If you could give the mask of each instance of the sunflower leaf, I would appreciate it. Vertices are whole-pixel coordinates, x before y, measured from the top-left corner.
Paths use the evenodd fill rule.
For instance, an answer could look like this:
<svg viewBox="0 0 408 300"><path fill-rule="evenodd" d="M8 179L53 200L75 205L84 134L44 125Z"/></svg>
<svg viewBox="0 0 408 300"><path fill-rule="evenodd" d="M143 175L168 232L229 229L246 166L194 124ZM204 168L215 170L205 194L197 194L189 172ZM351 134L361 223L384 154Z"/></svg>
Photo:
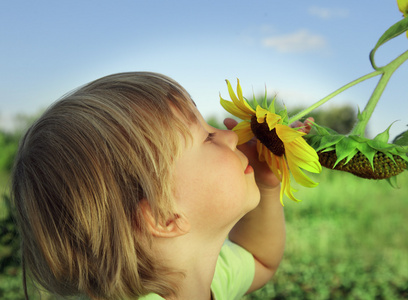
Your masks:
<svg viewBox="0 0 408 300"><path fill-rule="evenodd" d="M408 130L404 132L403 132L394 138L393 143L393 144L405 146L407 145L408 147Z"/></svg>
<svg viewBox="0 0 408 300"><path fill-rule="evenodd" d="M379 39L377 43L370 53L370 61L374 69L379 70L380 68L376 66L374 58L375 53L379 47L388 41L403 33L408 30L408 18L403 18L403 19L393 25L387 30L384 33Z"/></svg>

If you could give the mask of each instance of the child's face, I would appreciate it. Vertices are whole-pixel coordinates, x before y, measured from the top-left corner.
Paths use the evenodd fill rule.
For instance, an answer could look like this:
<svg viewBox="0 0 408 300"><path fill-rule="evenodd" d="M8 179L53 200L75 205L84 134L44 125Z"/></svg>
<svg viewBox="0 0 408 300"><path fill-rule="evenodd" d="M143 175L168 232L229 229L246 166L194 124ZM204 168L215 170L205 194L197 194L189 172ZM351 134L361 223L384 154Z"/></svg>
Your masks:
<svg viewBox="0 0 408 300"><path fill-rule="evenodd" d="M187 217L193 228L194 224L204 230L213 228L217 230L222 228L229 229L246 213L256 207L259 202L260 196L259 190L255 182L253 168L249 166L247 157L236 148L238 139L236 133L228 130L215 129L206 123L200 113L196 111L198 121L189 126L192 134L192 143L187 142L180 156L176 161L175 170L176 201L179 208Z"/></svg>

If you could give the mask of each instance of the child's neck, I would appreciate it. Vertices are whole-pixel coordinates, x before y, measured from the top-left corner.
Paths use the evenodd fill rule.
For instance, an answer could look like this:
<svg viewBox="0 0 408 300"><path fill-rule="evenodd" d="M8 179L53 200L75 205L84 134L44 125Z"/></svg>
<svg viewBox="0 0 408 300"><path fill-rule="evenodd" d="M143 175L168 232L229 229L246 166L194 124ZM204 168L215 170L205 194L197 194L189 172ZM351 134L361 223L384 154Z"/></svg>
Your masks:
<svg viewBox="0 0 408 300"><path fill-rule="evenodd" d="M161 253L172 264L168 267L181 271L185 275L184 279L180 282L180 287L178 299L186 299L207 300L211 299L211 292L210 288L213 279L218 256L226 236L220 234L218 238L214 237L210 240L206 241L201 240L197 242L190 233L183 236L161 242Z"/></svg>

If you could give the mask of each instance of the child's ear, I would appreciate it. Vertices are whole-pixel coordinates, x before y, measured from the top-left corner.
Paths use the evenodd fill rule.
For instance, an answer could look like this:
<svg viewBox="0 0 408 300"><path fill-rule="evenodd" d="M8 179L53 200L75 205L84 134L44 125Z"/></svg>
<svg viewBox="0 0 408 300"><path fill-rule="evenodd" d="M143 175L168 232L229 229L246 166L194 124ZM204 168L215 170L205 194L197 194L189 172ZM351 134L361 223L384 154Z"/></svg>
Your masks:
<svg viewBox="0 0 408 300"><path fill-rule="evenodd" d="M140 203L140 207L142 211L147 227L151 234L156 237L175 237L183 235L190 231L190 224L184 215L175 214L169 219L165 221L157 220L155 219L150 206L147 200L142 200Z"/></svg>

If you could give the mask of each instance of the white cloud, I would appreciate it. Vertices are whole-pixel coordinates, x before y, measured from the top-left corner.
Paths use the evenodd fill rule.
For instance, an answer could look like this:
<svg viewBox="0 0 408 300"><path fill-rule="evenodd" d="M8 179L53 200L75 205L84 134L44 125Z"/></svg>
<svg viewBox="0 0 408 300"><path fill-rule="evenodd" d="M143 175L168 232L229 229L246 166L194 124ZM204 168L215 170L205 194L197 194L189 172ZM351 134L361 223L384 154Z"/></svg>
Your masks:
<svg viewBox="0 0 408 300"><path fill-rule="evenodd" d="M326 19L340 18L344 18L348 17L349 13L347 10L338 8L327 8L315 6L313 6L308 9L308 13L311 15L316 16L322 19Z"/></svg>
<svg viewBox="0 0 408 300"><path fill-rule="evenodd" d="M273 48L280 52L286 53L290 52L294 53L305 52L320 50L326 48L327 44L326 40L323 36L312 33L306 29L301 29L295 32L285 35L277 36L273 36L262 39L262 45L268 48Z"/></svg>

